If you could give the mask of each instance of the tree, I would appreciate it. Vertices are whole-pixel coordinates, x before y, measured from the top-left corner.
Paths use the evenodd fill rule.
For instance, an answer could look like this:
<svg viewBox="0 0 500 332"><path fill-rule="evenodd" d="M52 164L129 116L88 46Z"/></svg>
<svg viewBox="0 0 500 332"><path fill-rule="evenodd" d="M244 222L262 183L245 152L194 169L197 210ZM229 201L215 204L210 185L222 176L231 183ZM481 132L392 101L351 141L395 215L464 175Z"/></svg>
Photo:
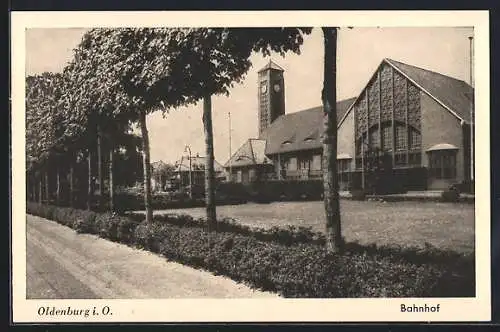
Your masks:
<svg viewBox="0 0 500 332"><path fill-rule="evenodd" d="M284 56L289 50L300 54L300 46L303 42L303 34L310 34L311 28L200 28L196 29L170 29L170 35L181 35L185 37L176 40L175 48L178 52L174 60L173 68L185 68L183 77L186 85L185 90L179 90L194 102L203 100L203 114L202 119L204 127L206 152L205 177L205 197L207 221L209 230L215 230L217 225L215 198L215 178L211 96L216 95L229 95L229 90L236 83L240 83L251 66L250 57L253 52L261 52L268 56L272 50Z"/></svg>
<svg viewBox="0 0 500 332"><path fill-rule="evenodd" d="M203 100L204 109L203 117L206 145L206 195L207 217L210 229L214 229L216 224L214 192L214 173L213 140L211 112L211 96L215 94L227 94L234 83L240 82L251 65L249 58L253 51L260 51L266 54L276 51L283 55L288 51L299 52L303 33L309 33L311 29L307 28L224 29L201 28L197 29L158 29L143 28L139 29L93 29L85 35L81 43L82 55L90 65L86 70L87 75L91 70L94 76L88 79L95 83L93 91L97 91L106 98L97 98L100 102L113 104L113 115L124 114L139 122L143 139L144 181L146 213L146 221L152 221L149 155L149 141L146 120L146 115L159 109L166 113L169 109Z"/></svg>
<svg viewBox="0 0 500 332"><path fill-rule="evenodd" d="M104 66L105 61L102 57L105 53L105 38L111 36L111 30L99 30L101 34L88 33L83 36L81 42L74 51L74 58L65 69L65 73L70 86L67 90L66 102L73 111L68 117L80 132L84 132L88 163L88 207L93 194L92 162L91 158L94 146L97 158L98 193L100 206L104 206L103 198L104 192L104 161L107 159L108 165L108 175L109 207L112 211L114 204L114 155L119 141L129 131L131 123L134 119L133 114L126 110L127 100L123 90L119 88L120 81L107 73L108 68ZM104 150L108 151L107 158Z"/></svg>
<svg viewBox="0 0 500 332"><path fill-rule="evenodd" d="M322 99L324 116L323 127L323 167L324 203L326 219L326 223L327 251L334 253L342 250L342 241L340 209L338 189L337 166L337 137L336 82L336 60L337 28L322 27L324 42L324 78L322 94Z"/></svg>
<svg viewBox="0 0 500 332"><path fill-rule="evenodd" d="M156 163L155 163L152 168L152 174L155 180L155 182L159 184L161 189L163 189L166 181L173 175L175 168L175 166L171 164L163 162L164 161L160 161Z"/></svg>
<svg viewBox="0 0 500 332"><path fill-rule="evenodd" d="M27 163L26 167L28 171L36 173L36 177L40 179L40 183L44 182L45 188L42 192L45 192L45 199L50 201L49 172L54 173L54 171L48 168L48 163L55 160L57 165L57 159L64 150L64 127L61 123L62 114L59 106L58 101L62 93L61 86L61 75L47 72L40 75L26 77L26 159ZM55 172L56 178L59 179L59 167L55 167ZM57 185L56 197L60 198L60 186Z"/></svg>
<svg viewBox="0 0 500 332"><path fill-rule="evenodd" d="M178 107L188 101L189 96L178 94L177 90L183 90L183 68L172 69L171 59L176 57L176 41L183 38L183 34L169 35L168 29L130 28L118 29L93 29L85 34L79 47L79 57L84 60L85 65L80 71L84 73L87 83L85 90L91 89L94 93L93 101L100 105L100 109L107 110L112 115L112 119L120 118L133 122L138 122L142 134L143 152L144 194L147 222L152 222L151 193L151 180L149 138L146 120L147 114L161 109L165 111L173 107Z"/></svg>

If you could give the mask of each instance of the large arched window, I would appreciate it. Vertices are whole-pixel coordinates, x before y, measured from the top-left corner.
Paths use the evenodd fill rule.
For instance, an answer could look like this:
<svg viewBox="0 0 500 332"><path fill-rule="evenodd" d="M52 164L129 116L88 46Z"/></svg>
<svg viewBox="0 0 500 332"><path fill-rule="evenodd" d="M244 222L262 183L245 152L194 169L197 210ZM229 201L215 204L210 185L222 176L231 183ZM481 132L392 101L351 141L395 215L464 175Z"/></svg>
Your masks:
<svg viewBox="0 0 500 332"><path fill-rule="evenodd" d="M379 148L383 151L394 155L394 166L398 167L417 166L421 165L421 132L414 127L395 120L393 128L393 123L389 121L385 121L380 124L380 131L378 124L371 127L367 132L365 131L356 141L356 167L360 169L362 161L360 160L363 151L365 152L369 149L373 150Z"/></svg>

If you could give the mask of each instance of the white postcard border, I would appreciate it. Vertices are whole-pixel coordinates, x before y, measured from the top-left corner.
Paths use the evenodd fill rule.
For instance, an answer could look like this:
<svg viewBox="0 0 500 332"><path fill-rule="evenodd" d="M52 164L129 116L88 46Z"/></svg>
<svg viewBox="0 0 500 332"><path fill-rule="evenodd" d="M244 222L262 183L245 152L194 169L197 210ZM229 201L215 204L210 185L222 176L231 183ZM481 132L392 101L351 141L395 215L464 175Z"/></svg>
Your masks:
<svg viewBox="0 0 500 332"><path fill-rule="evenodd" d="M489 81L489 19L487 11L321 11L287 11L285 15L280 11L258 12L159 12L11 12L12 126L12 230L13 301L12 306L14 322L190 322L292 322L433 321L487 321L491 319L490 240ZM24 94L25 88L25 28L59 28L91 26L109 27L130 26L351 26L357 27L380 26L388 27L419 26L474 26L475 54L475 67L476 133L476 201L475 205L476 221L475 243L476 247L476 297L468 299L442 298L418 299L254 299L195 300L181 299L146 300L26 300L26 289L25 156ZM41 306L92 308L110 307L113 314L94 317L59 317L41 316L36 313ZM399 306L404 303L420 305L429 304L440 304L440 313L402 313Z"/></svg>

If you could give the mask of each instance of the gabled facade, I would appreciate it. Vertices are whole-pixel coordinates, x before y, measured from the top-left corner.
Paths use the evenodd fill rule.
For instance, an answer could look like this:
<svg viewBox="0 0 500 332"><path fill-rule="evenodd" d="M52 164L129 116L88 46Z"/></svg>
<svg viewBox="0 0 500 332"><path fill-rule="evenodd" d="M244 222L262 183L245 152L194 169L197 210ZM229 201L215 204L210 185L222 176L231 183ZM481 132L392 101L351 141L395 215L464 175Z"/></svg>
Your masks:
<svg viewBox="0 0 500 332"><path fill-rule="evenodd" d="M245 183L253 182L259 180L266 180L273 171L273 166L272 162L265 154L266 140L260 139L248 139L231 157L224 166L227 171L229 181Z"/></svg>
<svg viewBox="0 0 500 332"><path fill-rule="evenodd" d="M351 172L364 173L364 155L367 150L378 148L391 158L394 173L401 175L397 181L403 181L407 188L420 190L444 189L453 184L469 181L471 160L470 149L470 126L473 107L473 88L464 82L441 74L385 58L339 124L339 152L354 156L347 166ZM363 175L360 183L354 184L363 186Z"/></svg>

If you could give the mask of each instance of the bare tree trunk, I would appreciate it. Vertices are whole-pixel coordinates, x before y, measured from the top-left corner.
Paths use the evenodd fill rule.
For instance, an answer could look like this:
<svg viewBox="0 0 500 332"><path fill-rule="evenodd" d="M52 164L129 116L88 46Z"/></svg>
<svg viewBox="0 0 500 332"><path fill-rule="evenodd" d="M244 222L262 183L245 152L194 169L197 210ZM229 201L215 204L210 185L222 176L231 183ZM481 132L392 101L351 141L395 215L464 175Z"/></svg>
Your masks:
<svg viewBox="0 0 500 332"><path fill-rule="evenodd" d="M209 231L214 231L217 227L215 196L215 190L214 151L213 140L212 117L211 95L208 94L204 96L203 103L203 120L205 135L205 146L206 150L205 167L205 194L207 222Z"/></svg>
<svg viewBox="0 0 500 332"><path fill-rule="evenodd" d="M42 176L40 175L39 181L39 185L38 198L39 204L42 204L43 199L42 198L43 193L42 186L43 188L42 180Z"/></svg>
<svg viewBox="0 0 500 332"><path fill-rule="evenodd" d="M49 179L48 170L46 170L45 173L45 199L47 204L51 203L50 202L50 196Z"/></svg>
<svg viewBox="0 0 500 332"><path fill-rule="evenodd" d="M92 171L92 169L91 150L89 148L87 157L88 165L88 183L87 202L87 209L91 211L92 206L93 190Z"/></svg>
<svg viewBox="0 0 500 332"><path fill-rule="evenodd" d="M30 192L31 190L31 201L36 202L36 177L33 175L32 174L31 181L31 187Z"/></svg>
<svg viewBox="0 0 500 332"><path fill-rule="evenodd" d="M110 147L109 154L109 207L110 211L114 211L114 190L113 171L114 163L113 159L114 155L114 149Z"/></svg>
<svg viewBox="0 0 500 332"><path fill-rule="evenodd" d="M102 137L101 129L99 124L97 124L97 168L99 186L98 187L98 200L99 208L102 208L103 204L103 176L102 155Z"/></svg>
<svg viewBox="0 0 500 332"><path fill-rule="evenodd" d="M144 196L146 215L146 222L150 224L153 220L153 212L151 204L151 179L150 158L150 154L149 139L146 120L146 112L141 110L140 119L140 123L142 138L143 149L143 153L144 191Z"/></svg>
<svg viewBox="0 0 500 332"><path fill-rule="evenodd" d="M59 205L60 203L61 186L60 177L60 168L58 164L56 171L56 205Z"/></svg>
<svg viewBox="0 0 500 332"><path fill-rule="evenodd" d="M70 190L69 194L70 206L73 207L74 205L74 165L72 160L70 163L70 177L69 182Z"/></svg>
<svg viewBox="0 0 500 332"><path fill-rule="evenodd" d="M323 131L323 172L324 194L324 203L326 219L326 237L327 235L326 247L327 251L333 253L342 251L342 242L340 212L340 208L338 190L337 165L337 130L336 97L336 58L337 28L322 28L324 37L324 84L322 94L322 98L324 114Z"/></svg>
<svg viewBox="0 0 500 332"><path fill-rule="evenodd" d="M31 182L29 173L26 172L26 197L25 197L27 202L31 201Z"/></svg>

